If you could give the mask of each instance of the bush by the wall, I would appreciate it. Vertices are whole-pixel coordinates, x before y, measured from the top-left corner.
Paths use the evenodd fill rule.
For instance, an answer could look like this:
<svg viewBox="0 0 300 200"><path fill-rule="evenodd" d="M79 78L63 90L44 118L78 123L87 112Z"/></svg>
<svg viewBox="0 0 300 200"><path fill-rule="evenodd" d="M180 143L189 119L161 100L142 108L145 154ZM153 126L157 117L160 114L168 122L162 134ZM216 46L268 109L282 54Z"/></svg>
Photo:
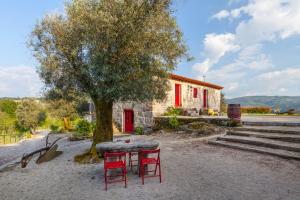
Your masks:
<svg viewBox="0 0 300 200"><path fill-rule="evenodd" d="M136 127L135 129L135 133L138 135L142 135L143 133L143 128L139 126L140 127Z"/></svg>
<svg viewBox="0 0 300 200"><path fill-rule="evenodd" d="M170 107L169 106L164 114L166 116L172 116L183 115L183 111L184 112L182 108Z"/></svg>
<svg viewBox="0 0 300 200"><path fill-rule="evenodd" d="M79 120L76 126L76 133L73 135L78 136L86 137L90 136L91 132L92 132L92 128L91 123L87 122L89 121L84 120L80 120L80 122Z"/></svg>
<svg viewBox="0 0 300 200"><path fill-rule="evenodd" d="M289 109L287 112L288 115L292 115L296 114L296 113L295 109Z"/></svg>
<svg viewBox="0 0 300 200"><path fill-rule="evenodd" d="M155 117L154 120L154 126L151 128L155 131L162 129L168 129L172 128L171 124L177 124L176 120L177 122L178 120L178 129L180 125L188 124L194 122L204 122L217 125L220 126L227 126L232 127L230 126L235 126L234 122L232 123L230 119L226 118L204 118L200 117L196 118L192 118L180 117L181 116L176 117L172 116L174 117L169 116L171 117ZM172 119L175 118L177 119Z"/></svg>
<svg viewBox="0 0 300 200"><path fill-rule="evenodd" d="M259 114L265 114L272 113L272 109L273 108L264 106L260 106L258 107L241 107L241 113L256 114L256 113Z"/></svg>
<svg viewBox="0 0 300 200"><path fill-rule="evenodd" d="M172 117L169 119L169 122L170 128L175 129L177 129L179 126L180 125L178 120L176 116Z"/></svg>
<svg viewBox="0 0 300 200"><path fill-rule="evenodd" d="M50 126L51 133L55 133L59 132L59 128L60 128L58 125L52 124Z"/></svg>

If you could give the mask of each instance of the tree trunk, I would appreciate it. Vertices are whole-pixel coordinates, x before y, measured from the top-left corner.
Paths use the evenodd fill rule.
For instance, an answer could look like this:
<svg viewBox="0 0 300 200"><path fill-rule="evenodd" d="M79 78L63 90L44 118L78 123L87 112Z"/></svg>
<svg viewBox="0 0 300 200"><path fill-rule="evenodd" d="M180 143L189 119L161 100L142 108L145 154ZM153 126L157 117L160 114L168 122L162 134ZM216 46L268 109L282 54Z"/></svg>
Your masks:
<svg viewBox="0 0 300 200"><path fill-rule="evenodd" d="M101 142L110 141L114 140L113 139L113 135L112 118L112 111L113 103L104 101L105 100L95 98L93 101L95 106L96 118L96 127L93 134L93 146Z"/></svg>

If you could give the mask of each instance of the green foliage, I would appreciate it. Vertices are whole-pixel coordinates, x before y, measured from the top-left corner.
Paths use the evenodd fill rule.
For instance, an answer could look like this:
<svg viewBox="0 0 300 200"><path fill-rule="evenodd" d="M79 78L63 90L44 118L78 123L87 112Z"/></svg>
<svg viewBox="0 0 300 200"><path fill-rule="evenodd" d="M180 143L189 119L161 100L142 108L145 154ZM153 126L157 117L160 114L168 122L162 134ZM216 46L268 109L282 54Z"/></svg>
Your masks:
<svg viewBox="0 0 300 200"><path fill-rule="evenodd" d="M137 100L141 101L165 98L168 87L168 74L173 71L182 57L186 57L186 47L183 41L183 35L178 26L171 9L171 0L148 1L150 0L129 1L93 0L71 0L66 3L65 13L48 15L39 21L32 32L29 44L39 64L38 73L49 89L59 89L65 92L71 91L91 97L96 107L110 107L106 109L96 109L97 123L101 123L99 116L109 117L109 123L98 126L96 131L94 139L98 141L101 135L112 139L111 123L112 102L122 100Z"/></svg>
<svg viewBox="0 0 300 200"><path fill-rule="evenodd" d="M127 99L131 100L162 99L165 95L168 73L174 69L180 58L186 55L186 49L181 33L170 8L171 0L150 1L146 0L136 1L86 0L71 0L66 5L64 14L57 14L47 15L34 27L29 44L40 64L39 69L41 77L49 87L62 88L70 88L86 94L110 101Z"/></svg>
<svg viewBox="0 0 300 200"><path fill-rule="evenodd" d="M94 121L91 122L91 127L92 131L90 132L94 132L96 128L96 122Z"/></svg>
<svg viewBox="0 0 300 200"><path fill-rule="evenodd" d="M23 100L18 106L16 112L17 123L17 127L19 127L19 130L27 130L31 129L35 130L38 127L39 123L39 116L41 109L39 103L38 103L34 100Z"/></svg>
<svg viewBox="0 0 300 200"><path fill-rule="evenodd" d="M220 104L221 102L220 107L221 114L222 113L226 113L227 111L227 103L226 102L224 93L221 93L221 97Z"/></svg>
<svg viewBox="0 0 300 200"><path fill-rule="evenodd" d="M74 135L78 136L82 136L85 137L90 136L90 135L92 131L92 127L91 123L87 122L89 121L84 120L80 120L81 121L78 121L76 128L76 132L78 133Z"/></svg>
<svg viewBox="0 0 300 200"><path fill-rule="evenodd" d="M244 97L235 98L231 99L226 99L227 103L233 103L233 104L237 103L242 105L243 106L253 106L255 107L260 106L264 106L271 107L274 109L279 109L281 113L287 112L290 108L294 108L297 113L300 113L300 96L246 96Z"/></svg>
<svg viewBox="0 0 300 200"><path fill-rule="evenodd" d="M236 127L241 126L241 122L239 120L231 119L230 119L227 124L228 127Z"/></svg>
<svg viewBox="0 0 300 200"><path fill-rule="evenodd" d="M135 128L135 133L138 135L142 135L143 133L143 128L139 126Z"/></svg>
<svg viewBox="0 0 300 200"><path fill-rule="evenodd" d="M0 129L13 129L13 128L15 124L15 119L10 116L10 115L5 112L1 112L0 110Z"/></svg>
<svg viewBox="0 0 300 200"><path fill-rule="evenodd" d="M30 128L22 126L20 123L19 124L17 120L15 126L15 127L17 131L19 134L19 135L23 135L24 133L29 131L30 129Z"/></svg>
<svg viewBox="0 0 300 200"><path fill-rule="evenodd" d="M295 109L289 109L287 112L288 115L292 115L296 114L296 113Z"/></svg>
<svg viewBox="0 0 300 200"><path fill-rule="evenodd" d="M51 133L58 133L60 128L60 126L53 124L51 124L50 127Z"/></svg>
<svg viewBox="0 0 300 200"><path fill-rule="evenodd" d="M169 119L169 124L172 129L177 129L179 126L179 122L176 116L174 116Z"/></svg>
<svg viewBox="0 0 300 200"><path fill-rule="evenodd" d="M0 101L0 111L3 112L7 113L11 118L15 118L17 106L17 103L13 100L7 99L3 99L1 100Z"/></svg>
<svg viewBox="0 0 300 200"><path fill-rule="evenodd" d="M46 111L40 111L38 114L38 122L39 126L42 126L46 123L47 115Z"/></svg>
<svg viewBox="0 0 300 200"><path fill-rule="evenodd" d="M47 107L49 111L49 115L53 118L57 118L62 120L66 117L71 119L72 120L78 117L76 110L76 106L74 101L64 100L65 99L60 99L58 100L48 100L47 103L48 101Z"/></svg>
<svg viewBox="0 0 300 200"><path fill-rule="evenodd" d="M25 139L29 139L32 138L32 134L28 132L26 133L25 133L24 137Z"/></svg>
<svg viewBox="0 0 300 200"><path fill-rule="evenodd" d="M266 107L260 106L262 107L241 107L241 113L247 113L254 114L256 113L261 114L265 114L272 113L272 108L270 107Z"/></svg>
<svg viewBox="0 0 300 200"><path fill-rule="evenodd" d="M172 116L183 115L183 111L184 112L182 108L170 107L169 106L164 114L166 116Z"/></svg>

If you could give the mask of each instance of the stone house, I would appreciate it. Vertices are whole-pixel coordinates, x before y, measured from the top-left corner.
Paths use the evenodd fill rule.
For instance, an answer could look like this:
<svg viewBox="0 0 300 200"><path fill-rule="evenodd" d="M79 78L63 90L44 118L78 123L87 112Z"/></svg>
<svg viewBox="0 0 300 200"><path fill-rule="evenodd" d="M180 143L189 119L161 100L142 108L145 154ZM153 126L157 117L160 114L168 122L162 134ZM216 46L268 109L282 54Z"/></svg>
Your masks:
<svg viewBox="0 0 300 200"><path fill-rule="evenodd" d="M132 132L137 127L141 127L146 128L152 126L154 121L154 117L160 116L165 113L168 107L179 107L187 111L192 115L198 115L208 110L208 109L212 109L217 112L221 111L220 110L220 103L221 91L223 87L210 83L197 80L173 74L170 74L169 81L170 87L171 89L167 92L167 96L163 101L139 102L127 101L129 102L118 102L114 103L113 108L113 117L115 124L120 131L125 132Z"/></svg>

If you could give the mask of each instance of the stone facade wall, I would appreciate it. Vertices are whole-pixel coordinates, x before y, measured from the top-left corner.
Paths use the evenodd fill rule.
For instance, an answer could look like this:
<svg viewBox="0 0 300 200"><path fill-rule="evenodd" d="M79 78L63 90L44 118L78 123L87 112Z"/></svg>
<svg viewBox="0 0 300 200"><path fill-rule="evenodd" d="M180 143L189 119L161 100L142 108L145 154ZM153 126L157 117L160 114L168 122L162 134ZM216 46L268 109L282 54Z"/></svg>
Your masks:
<svg viewBox="0 0 300 200"><path fill-rule="evenodd" d="M198 109L203 109L203 92L205 88L208 92L208 95L207 108L214 109L212 110L220 111L220 93L221 91L216 89L207 87L185 82L174 80L170 80L170 84L171 88L168 92L167 96L165 100L160 102L156 101L153 102L153 115L156 117L161 115L165 112L168 107L175 106L175 84L180 84L181 86L181 98L182 108L187 109L192 109L196 108L198 112L200 110ZM197 98L194 98L193 93L194 88L197 88L198 92L197 93Z"/></svg>
<svg viewBox="0 0 300 200"><path fill-rule="evenodd" d="M220 90L215 89L207 87L189 83L175 80L169 80L170 89L167 93L167 97L162 101L156 101L144 103L131 101L125 102L118 102L114 103L113 108L113 118L116 125L120 131L124 131L124 109L132 109L134 112L134 127L140 126L145 128L150 127L154 124L154 118L162 115L166 111L168 107L175 106L175 84L181 84L181 101L183 109L197 109L197 111L203 108L203 92L206 88L208 92L208 99L207 103L209 108L220 111ZM197 98L194 98L193 92L194 88L197 88Z"/></svg>
<svg viewBox="0 0 300 200"><path fill-rule="evenodd" d="M146 128L146 127L150 127L154 124L153 123L152 102L143 103L139 102L132 101L129 101L125 102L118 102L114 103L113 108L113 118L116 125L120 131L124 131L124 110L129 109L130 109L134 111L134 127L138 127L140 126Z"/></svg>

